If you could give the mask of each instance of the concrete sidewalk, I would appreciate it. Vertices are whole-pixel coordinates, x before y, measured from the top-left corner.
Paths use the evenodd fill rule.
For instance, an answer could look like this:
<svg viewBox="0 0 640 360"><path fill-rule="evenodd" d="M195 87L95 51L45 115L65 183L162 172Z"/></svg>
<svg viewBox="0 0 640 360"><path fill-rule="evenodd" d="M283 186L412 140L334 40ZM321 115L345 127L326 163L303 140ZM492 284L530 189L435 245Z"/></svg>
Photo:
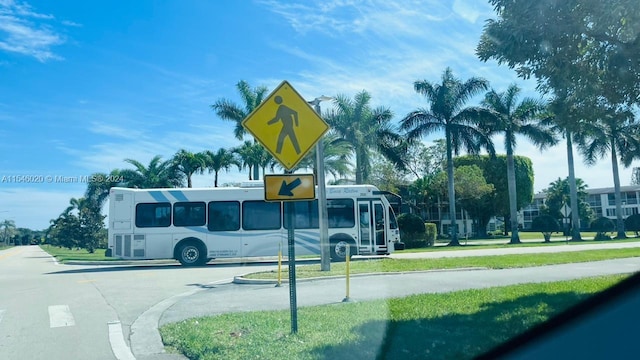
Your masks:
<svg viewBox="0 0 640 360"><path fill-rule="evenodd" d="M426 252L406 253L408 252L396 253L392 253L389 257L398 259L421 258L432 258L455 257L503 255L516 254L551 253L560 252L570 252L590 250L615 249L634 248L640 247L640 241L607 243L608 242L590 242L588 243L571 243L563 245L538 246L524 247L514 247L486 249L475 249L470 245L466 247Z"/></svg>
<svg viewBox="0 0 640 360"><path fill-rule="evenodd" d="M426 271L352 277L350 283L350 297L354 302L405 296L423 293L441 293L469 289L474 289L528 283L536 283L569 280L604 275L634 273L640 270L640 257L593 262L555 265L525 268ZM272 284L239 285L235 284L219 284L179 300L164 312L160 320L160 325L199 316L245 311L289 309L289 284L277 288ZM346 279L342 278L318 279L296 283L297 301L299 307L341 303L346 294Z"/></svg>

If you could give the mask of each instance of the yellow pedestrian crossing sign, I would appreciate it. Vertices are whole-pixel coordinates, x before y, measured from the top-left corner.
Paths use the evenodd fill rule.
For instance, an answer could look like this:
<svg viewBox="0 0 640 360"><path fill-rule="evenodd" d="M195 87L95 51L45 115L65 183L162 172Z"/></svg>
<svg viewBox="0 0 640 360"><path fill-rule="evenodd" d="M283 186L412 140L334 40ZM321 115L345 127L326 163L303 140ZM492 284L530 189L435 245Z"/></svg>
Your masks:
<svg viewBox="0 0 640 360"><path fill-rule="evenodd" d="M256 109L243 120L242 125L249 132L282 164L285 169L290 170L294 168L328 130L329 126L287 81L283 81Z"/></svg>

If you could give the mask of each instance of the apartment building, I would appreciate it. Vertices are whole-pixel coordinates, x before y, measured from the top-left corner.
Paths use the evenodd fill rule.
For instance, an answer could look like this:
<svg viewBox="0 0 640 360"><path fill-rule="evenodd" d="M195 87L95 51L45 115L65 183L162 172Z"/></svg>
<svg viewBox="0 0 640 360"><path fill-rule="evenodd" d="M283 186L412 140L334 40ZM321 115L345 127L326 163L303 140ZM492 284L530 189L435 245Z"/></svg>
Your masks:
<svg viewBox="0 0 640 360"><path fill-rule="evenodd" d="M596 218L603 216L616 220L615 195L613 186L607 188L599 188L587 189L587 201L593 211ZM518 221L522 230L530 230L533 219L540 215L540 208L545 203L546 197L546 192L535 193L532 203L520 210L518 214ZM450 233L450 216L445 202L439 206L435 203L426 211L422 213L423 218L438 225L440 235ZM621 186L621 192L623 217L640 213L640 186ZM476 232L475 224L470 218L464 209L458 206L457 209L456 220L458 228L458 233L460 237L471 236ZM503 218L492 218L487 227L487 231L490 232L503 229L504 223ZM590 224L581 224L584 229L588 228Z"/></svg>
<svg viewBox="0 0 640 360"><path fill-rule="evenodd" d="M615 220L616 218L615 193L613 187L599 188L587 189L587 202L593 211L596 218L603 216ZM633 214L638 214L640 205L638 200L640 192L640 186L635 185L633 186L621 186L621 197L623 216L625 218ZM519 221L523 229L527 230L531 229L531 224L534 218L540 214L540 207L544 204L546 197L546 193L542 192L534 195L533 202L520 211ZM588 224L581 224L583 228L588 228Z"/></svg>

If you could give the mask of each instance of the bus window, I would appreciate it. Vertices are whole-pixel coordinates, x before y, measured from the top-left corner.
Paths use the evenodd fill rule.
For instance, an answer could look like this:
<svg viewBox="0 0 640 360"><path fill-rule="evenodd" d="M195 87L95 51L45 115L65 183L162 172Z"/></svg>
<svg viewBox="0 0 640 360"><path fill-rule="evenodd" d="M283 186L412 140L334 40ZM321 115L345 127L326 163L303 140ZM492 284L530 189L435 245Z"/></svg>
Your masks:
<svg viewBox="0 0 640 360"><path fill-rule="evenodd" d="M389 228L392 229L398 229L398 225L397 223L395 214L392 208L390 207L388 208L389 212L389 221L390 225Z"/></svg>
<svg viewBox="0 0 640 360"><path fill-rule="evenodd" d="M167 202L168 203L141 203L136 205L136 227L167 227L171 225L171 204Z"/></svg>
<svg viewBox="0 0 640 360"><path fill-rule="evenodd" d="M287 203L293 205L295 209L295 220L294 224L296 229L316 229L319 227L318 204L318 200L312 201L299 201ZM289 228L287 217L285 212L284 220L284 224L285 228ZM286 210L288 205L284 208L286 212Z"/></svg>
<svg viewBox="0 0 640 360"><path fill-rule="evenodd" d="M273 230L281 228L281 219L280 202L250 201L244 201L242 204L242 226L244 230Z"/></svg>
<svg viewBox="0 0 640 360"><path fill-rule="evenodd" d="M173 207L173 222L174 226L201 226L205 225L205 202L176 202Z"/></svg>
<svg viewBox="0 0 640 360"><path fill-rule="evenodd" d="M208 204L209 209L208 230L211 231L236 231L240 229L240 204L236 201L215 201Z"/></svg>
<svg viewBox="0 0 640 360"><path fill-rule="evenodd" d="M351 228L355 226L355 222L354 201L351 199L328 199L327 204L328 224L329 228Z"/></svg>

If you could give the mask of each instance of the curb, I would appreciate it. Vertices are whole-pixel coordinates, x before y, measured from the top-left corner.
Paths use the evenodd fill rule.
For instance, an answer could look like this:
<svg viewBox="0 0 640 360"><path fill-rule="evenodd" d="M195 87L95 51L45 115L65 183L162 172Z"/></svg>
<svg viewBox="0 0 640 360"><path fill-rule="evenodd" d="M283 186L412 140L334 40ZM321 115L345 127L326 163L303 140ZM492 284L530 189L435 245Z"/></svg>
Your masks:
<svg viewBox="0 0 640 360"><path fill-rule="evenodd" d="M163 265L181 265L176 259L162 259L160 260L118 260L96 261L71 260L60 263L63 265L93 265L97 266L124 265L144 266ZM267 257L258 257L254 258L231 258L217 259L207 263L208 265L237 264L273 263L277 263L277 258ZM300 259L296 259L296 263L301 263L317 261L320 259L314 258L302 258Z"/></svg>
<svg viewBox="0 0 640 360"><path fill-rule="evenodd" d="M98 266L135 265L144 266L161 265L180 264L174 260L139 260L131 261L127 260L121 261L118 260L114 261L87 261L75 260L65 261L66 262L60 263L63 265L91 265Z"/></svg>
<svg viewBox="0 0 640 360"><path fill-rule="evenodd" d="M408 274L423 273L442 272L463 271L486 270L490 268L484 267L466 267L464 268L439 269L416 271L392 272L363 273L359 274L353 274L349 277L384 276L399 275ZM242 285L263 285L278 284L277 280L267 279L250 279L243 277L251 273L246 274L234 277L232 283ZM307 278L297 278L295 282L306 282L322 280L331 280L345 278L345 275L336 275L332 276L326 276ZM288 279L282 279L281 283L289 283Z"/></svg>

